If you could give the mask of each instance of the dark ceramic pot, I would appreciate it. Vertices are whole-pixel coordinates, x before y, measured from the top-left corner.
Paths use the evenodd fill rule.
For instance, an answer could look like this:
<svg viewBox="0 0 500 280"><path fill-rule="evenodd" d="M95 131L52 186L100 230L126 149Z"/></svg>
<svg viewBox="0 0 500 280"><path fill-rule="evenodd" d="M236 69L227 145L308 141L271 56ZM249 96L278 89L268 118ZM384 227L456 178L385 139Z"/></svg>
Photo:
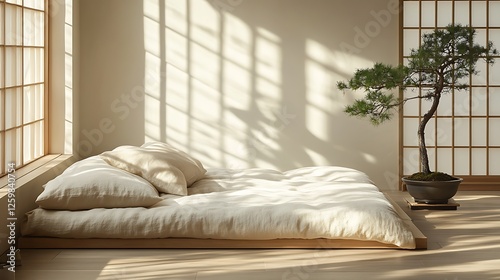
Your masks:
<svg viewBox="0 0 500 280"><path fill-rule="evenodd" d="M415 202L419 203L434 204L444 204L448 203L448 200L454 196L458 190L459 184L464 180L461 178L457 178L456 180L446 181L418 181L410 180L406 178L402 178L402 180L406 185L407 190L410 195L414 198Z"/></svg>

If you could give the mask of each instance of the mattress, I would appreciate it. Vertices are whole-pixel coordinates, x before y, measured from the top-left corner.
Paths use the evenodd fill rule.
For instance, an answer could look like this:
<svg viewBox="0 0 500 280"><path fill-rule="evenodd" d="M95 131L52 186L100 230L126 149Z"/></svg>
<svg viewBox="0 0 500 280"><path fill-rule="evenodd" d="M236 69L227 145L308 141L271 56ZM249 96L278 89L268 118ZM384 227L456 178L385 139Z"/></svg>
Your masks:
<svg viewBox="0 0 500 280"><path fill-rule="evenodd" d="M250 240L295 239L315 239L319 238L375 241L387 244L392 244L405 249L415 249L415 239L411 231L397 214L393 206L363 172L349 168L332 166L317 166L300 168L283 172L257 168L240 170L230 169L208 169L202 176L187 187L187 195L158 193L159 201L148 207L96 207L74 210L38 208L26 213L26 220L22 226L22 235L30 237L141 239L148 238L184 238ZM102 159L95 157L93 166L102 165ZM92 174L92 168L85 174Z"/></svg>

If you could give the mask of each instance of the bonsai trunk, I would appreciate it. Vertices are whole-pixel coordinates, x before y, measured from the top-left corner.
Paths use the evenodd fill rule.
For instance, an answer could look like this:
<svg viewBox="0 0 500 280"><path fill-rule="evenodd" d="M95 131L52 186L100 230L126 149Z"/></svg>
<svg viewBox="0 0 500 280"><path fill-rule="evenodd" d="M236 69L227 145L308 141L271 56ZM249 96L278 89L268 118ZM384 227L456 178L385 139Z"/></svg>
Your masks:
<svg viewBox="0 0 500 280"><path fill-rule="evenodd" d="M417 135L418 133L419 152L421 168L423 173L427 174L431 173L429 165L429 162L427 150L425 142L425 128L427 124L432 117L435 113L438 107L441 95L442 89L437 89L435 94L434 94L432 106L426 114L424 114L423 118L419 125Z"/></svg>

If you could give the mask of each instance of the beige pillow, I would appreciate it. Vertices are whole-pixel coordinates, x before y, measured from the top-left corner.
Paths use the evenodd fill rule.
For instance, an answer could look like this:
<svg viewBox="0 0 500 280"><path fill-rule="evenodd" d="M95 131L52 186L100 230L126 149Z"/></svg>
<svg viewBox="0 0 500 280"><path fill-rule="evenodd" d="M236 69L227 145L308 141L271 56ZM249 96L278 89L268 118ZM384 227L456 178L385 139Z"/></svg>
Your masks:
<svg viewBox="0 0 500 280"><path fill-rule="evenodd" d="M117 148L112 151L105 152L100 155L108 164L140 176L147 180L156 187L159 192L180 195L187 195L187 187L203 176L206 172L201 163L187 154L167 144L159 142L151 142L140 147L128 146L122 146Z"/></svg>
<svg viewBox="0 0 500 280"><path fill-rule="evenodd" d="M59 176L47 183L43 191L38 197L36 202L41 208L59 210L80 210L96 208L146 207L151 206L162 200L157 190L148 182L144 179L114 167L110 166L99 157L94 156L75 163L67 169Z"/></svg>

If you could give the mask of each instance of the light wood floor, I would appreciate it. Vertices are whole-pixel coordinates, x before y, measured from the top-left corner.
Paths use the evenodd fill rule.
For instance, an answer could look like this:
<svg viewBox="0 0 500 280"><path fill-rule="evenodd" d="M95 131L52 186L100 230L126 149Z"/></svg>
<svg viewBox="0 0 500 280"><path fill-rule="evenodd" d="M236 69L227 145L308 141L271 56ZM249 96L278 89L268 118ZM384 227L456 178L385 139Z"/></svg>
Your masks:
<svg viewBox="0 0 500 280"><path fill-rule="evenodd" d="M276 279L283 280L380 279L440 279L444 280L483 279L500 279L500 192L461 192L455 198L461 205L458 210L408 210L400 192L391 192L391 197L403 207L423 233L428 236L429 249L425 251L345 249L337 250L159 250L22 250L22 266L18 267L15 277L2 271L1 279L59 280L116 279L146 280L157 279L218 280Z"/></svg>

